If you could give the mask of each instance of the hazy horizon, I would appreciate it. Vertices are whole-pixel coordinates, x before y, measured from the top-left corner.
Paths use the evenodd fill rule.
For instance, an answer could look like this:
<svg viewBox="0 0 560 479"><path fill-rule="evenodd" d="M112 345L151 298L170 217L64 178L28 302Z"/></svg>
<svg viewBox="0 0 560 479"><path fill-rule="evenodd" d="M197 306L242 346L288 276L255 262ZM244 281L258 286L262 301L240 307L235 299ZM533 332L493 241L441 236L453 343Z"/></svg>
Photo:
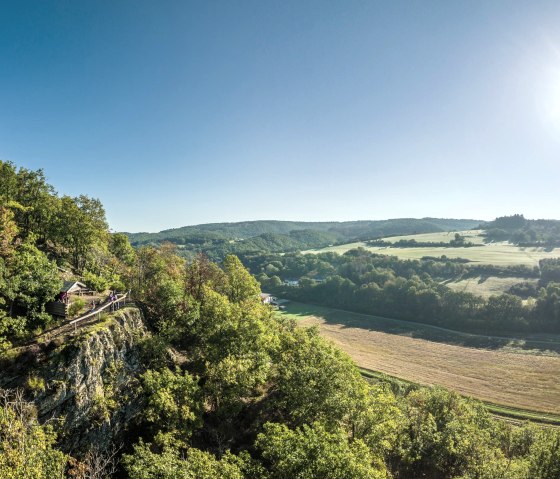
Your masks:
<svg viewBox="0 0 560 479"><path fill-rule="evenodd" d="M331 2L309 1L217 3L128 1L83 3L25 1L5 3L0 21L0 159L31 169L42 168L61 194L89 194L103 201L111 227L119 231L157 231L189 225L260 218L317 221L429 217L491 219L520 212L529 218L555 218L560 207L557 182L560 177L560 7L557 2Z"/></svg>
<svg viewBox="0 0 560 479"><path fill-rule="evenodd" d="M472 221L491 221L496 218L507 215L497 215L490 218L480 218L474 217L470 218L462 217L437 217L433 216L413 217L367 218L336 220L338 219L323 220L289 219L261 218L262 219L244 219L232 221L215 221L199 223L188 224L155 230L130 231L126 230L118 230L119 232L134 233L157 233L179 229L185 227L191 227L216 224L230 224L256 222L289 222L312 223L324 223L335 222L339 223L352 222L385 221L404 219L442 219ZM557 218L531 218L524 215L527 220L551 220L558 221Z"/></svg>

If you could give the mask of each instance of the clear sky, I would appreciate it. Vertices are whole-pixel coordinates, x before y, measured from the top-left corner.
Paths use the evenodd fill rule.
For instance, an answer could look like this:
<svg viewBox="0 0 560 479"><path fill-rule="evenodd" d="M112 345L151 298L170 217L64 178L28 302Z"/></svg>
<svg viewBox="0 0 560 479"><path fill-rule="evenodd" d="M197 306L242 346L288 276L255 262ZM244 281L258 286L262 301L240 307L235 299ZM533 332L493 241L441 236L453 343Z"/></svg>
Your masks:
<svg viewBox="0 0 560 479"><path fill-rule="evenodd" d="M560 2L532 1L286 1L140 1L50 1L0 1L0 158L33 169L42 168L61 195L86 193L103 201L113 230L152 231L189 224L256 219L339 220L435 216L485 219L518 212L530 217L560 218Z"/></svg>

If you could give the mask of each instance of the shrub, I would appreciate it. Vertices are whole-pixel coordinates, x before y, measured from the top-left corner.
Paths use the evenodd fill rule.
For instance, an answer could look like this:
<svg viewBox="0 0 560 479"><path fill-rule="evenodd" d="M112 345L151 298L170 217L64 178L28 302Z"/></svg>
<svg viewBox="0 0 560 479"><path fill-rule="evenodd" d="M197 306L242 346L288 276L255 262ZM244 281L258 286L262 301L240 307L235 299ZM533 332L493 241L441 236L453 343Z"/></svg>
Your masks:
<svg viewBox="0 0 560 479"><path fill-rule="evenodd" d="M83 277L86 284L92 289L98 292L103 292L108 288L109 282L103 277L95 274L85 270Z"/></svg>
<svg viewBox="0 0 560 479"><path fill-rule="evenodd" d="M33 375L29 377L27 381L27 385L28 389L34 393L44 392L46 387L45 384L45 380L41 377L34 375Z"/></svg>
<svg viewBox="0 0 560 479"><path fill-rule="evenodd" d="M83 309L85 305L85 300L79 298L70 304L68 311L69 316L72 317L76 315Z"/></svg>
<svg viewBox="0 0 560 479"><path fill-rule="evenodd" d="M113 279L115 280L112 280L109 286L111 290L118 291L125 291L126 289L126 287L122 280L118 279Z"/></svg>

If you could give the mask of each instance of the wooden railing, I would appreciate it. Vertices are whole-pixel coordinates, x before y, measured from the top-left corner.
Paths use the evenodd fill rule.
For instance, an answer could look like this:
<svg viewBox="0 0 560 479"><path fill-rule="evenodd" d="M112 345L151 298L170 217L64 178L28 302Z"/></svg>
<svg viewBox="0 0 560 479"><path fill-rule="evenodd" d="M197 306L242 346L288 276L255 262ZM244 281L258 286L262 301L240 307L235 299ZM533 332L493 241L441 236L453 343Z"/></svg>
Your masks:
<svg viewBox="0 0 560 479"><path fill-rule="evenodd" d="M120 307L120 304L124 302L126 306L126 300L130 292L126 292L115 300L114 301L110 301L105 304L97 309L70 321L68 324L74 324L75 326L79 322L94 316L98 314L98 320L102 312L111 306L116 305Z"/></svg>

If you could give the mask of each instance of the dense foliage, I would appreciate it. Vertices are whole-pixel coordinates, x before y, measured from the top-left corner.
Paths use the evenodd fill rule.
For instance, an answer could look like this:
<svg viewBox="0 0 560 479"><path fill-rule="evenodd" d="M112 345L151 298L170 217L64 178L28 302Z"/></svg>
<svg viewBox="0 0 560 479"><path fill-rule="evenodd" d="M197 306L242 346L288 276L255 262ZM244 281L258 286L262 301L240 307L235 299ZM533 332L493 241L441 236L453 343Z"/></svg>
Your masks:
<svg viewBox="0 0 560 479"><path fill-rule="evenodd" d="M23 337L34 329L44 327L52 321L52 317L45 313L45 304L55 298L62 286L63 272L82 279L93 289L101 291L108 287L124 288L123 280L129 273L128 269L134 259L135 253L124 234L110 234L101 201L82 195L75 198L57 195L52 186L48 184L42 170L32 171L17 167L11 163L0 161L0 351L9 346L11 339Z"/></svg>
<svg viewBox="0 0 560 479"><path fill-rule="evenodd" d="M559 462L560 434L554 430L514 426L492 419L481 404L442 389L414 388L398 395L382 384L366 382L347 355L319 336L316 330L295 328L295 324L278 316L260 302L258 285L236 257L228 256L220 268L203 257L186 264L169 248L157 249L147 247L137 252L143 276L139 278L148 319L155 333L146 343L149 360L140 383L146 403L138 442L124 458L124 466L131 479L190 477L214 479L225 477L254 479L312 478L464 478L556 478ZM167 353L171 350L182 359L179 369Z"/></svg>
<svg viewBox="0 0 560 479"><path fill-rule="evenodd" d="M429 258L418 260L402 260L395 257L375 254L362 249L354 249L342 255L334 253L325 253L314 255L291 254L247 256L244 261L266 289L285 298L369 314L420 322L461 330L486 333L560 332L559 260L542 260L540 270L523 266L505 267L478 265L472 266L456 260ZM442 283L448 280L482 274L540 276L540 289L519 288L521 296L535 295L532 302L524 304L521 297L513 294L504 294L486 299L470 293L454 291ZM286 283L290 280L297 280L297 288Z"/></svg>
<svg viewBox="0 0 560 479"><path fill-rule="evenodd" d="M541 246L556 247L560 246L560 221L556 220L527 220L523 215L517 214L516 215L500 217L491 222L482 224L481 227L485 230L485 234L487 241L507 241L524 246Z"/></svg>
<svg viewBox="0 0 560 479"><path fill-rule="evenodd" d="M479 223L474 220L462 220L425 218L423 219L398 219L374 221L329 222L254 221L238 223L222 223L191 226L154 233L140 233L128 234L132 244L136 246L169 242L176 244L181 255L190 258L201 252L213 259L221 261L228 254L244 255L253 253L299 251L327 246L333 244L366 240L399 234L410 234L469 229Z"/></svg>
<svg viewBox="0 0 560 479"><path fill-rule="evenodd" d="M68 460L67 456L54 448L56 437L50 425L43 426L38 423L33 405L24 401L20 393L12 393L0 390L0 476L4 479L60 479L64 477L65 468Z"/></svg>

